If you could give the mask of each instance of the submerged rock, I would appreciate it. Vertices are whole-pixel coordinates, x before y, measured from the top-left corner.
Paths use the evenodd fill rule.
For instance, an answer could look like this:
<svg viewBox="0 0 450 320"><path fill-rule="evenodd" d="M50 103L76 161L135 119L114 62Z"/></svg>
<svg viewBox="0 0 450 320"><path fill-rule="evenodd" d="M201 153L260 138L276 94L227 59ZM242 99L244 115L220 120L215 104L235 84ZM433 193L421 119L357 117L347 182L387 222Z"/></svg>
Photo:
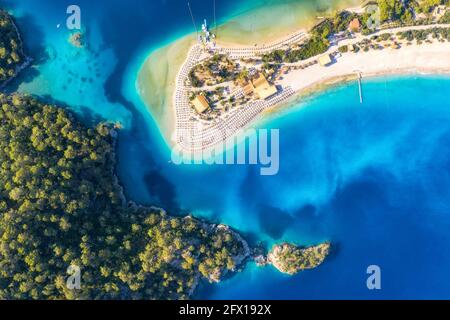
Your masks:
<svg viewBox="0 0 450 320"><path fill-rule="evenodd" d="M75 47L79 48L83 48L84 46L84 36L82 32L76 32L72 34L71 34L69 38L69 42Z"/></svg>

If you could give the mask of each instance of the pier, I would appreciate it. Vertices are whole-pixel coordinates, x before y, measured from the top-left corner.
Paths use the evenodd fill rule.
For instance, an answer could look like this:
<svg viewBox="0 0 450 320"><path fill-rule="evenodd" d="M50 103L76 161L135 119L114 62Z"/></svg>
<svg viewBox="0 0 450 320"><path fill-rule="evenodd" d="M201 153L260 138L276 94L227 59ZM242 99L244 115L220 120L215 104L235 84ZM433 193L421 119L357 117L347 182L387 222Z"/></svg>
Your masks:
<svg viewBox="0 0 450 320"><path fill-rule="evenodd" d="M361 105L363 103L362 86L362 77L361 72L358 72L358 81L359 95Z"/></svg>

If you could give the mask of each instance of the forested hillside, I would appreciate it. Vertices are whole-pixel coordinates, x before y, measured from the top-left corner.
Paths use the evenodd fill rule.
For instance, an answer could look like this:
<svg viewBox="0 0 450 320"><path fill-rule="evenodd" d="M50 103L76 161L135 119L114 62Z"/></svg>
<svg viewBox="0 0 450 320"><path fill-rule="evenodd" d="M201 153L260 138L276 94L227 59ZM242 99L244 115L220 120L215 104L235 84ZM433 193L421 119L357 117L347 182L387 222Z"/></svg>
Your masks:
<svg viewBox="0 0 450 320"><path fill-rule="evenodd" d="M31 97L0 95L0 299L140 298L161 299L187 298L199 278L203 277L217 281L225 270L234 270L238 255L245 253L243 243L228 229L215 227L193 219L167 216L162 210L124 206L120 188L113 173L114 161L113 131L102 123L94 129L86 128L66 111L60 108L42 103ZM81 290L71 290L66 286L67 270L70 265L79 267L81 271Z"/></svg>

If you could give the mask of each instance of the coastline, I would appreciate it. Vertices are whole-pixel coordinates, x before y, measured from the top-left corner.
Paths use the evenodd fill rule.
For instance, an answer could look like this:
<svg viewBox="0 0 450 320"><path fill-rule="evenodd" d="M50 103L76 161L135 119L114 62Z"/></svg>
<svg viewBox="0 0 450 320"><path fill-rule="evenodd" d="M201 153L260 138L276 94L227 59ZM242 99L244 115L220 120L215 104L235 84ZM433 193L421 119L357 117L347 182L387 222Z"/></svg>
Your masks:
<svg viewBox="0 0 450 320"><path fill-rule="evenodd" d="M364 0L332 0L321 3L316 0L304 0L302 1L283 1L277 2L259 1L262 3L256 5L237 14L226 17L224 23L218 24L218 44L222 46L252 46L256 45L260 46L272 42L277 41L291 34L303 29L309 29L319 22L325 16L330 16L335 12L350 7L356 7L362 4ZM273 19L282 15L283 19Z"/></svg>
<svg viewBox="0 0 450 320"><path fill-rule="evenodd" d="M300 104L309 101L306 99L314 98L314 96L319 95L331 89L357 81L358 77L355 73L350 73L348 74L342 75L325 79L325 80L316 82L305 88L299 91L288 100L273 106L262 113L260 119L255 120L254 125L257 126L261 125L267 121L272 121L271 117L273 117L284 112L289 112L290 109ZM364 74L362 80L367 79L375 79L387 76L392 77L414 75L420 76L443 75L450 76L450 68L446 69L432 68L418 68L402 68L387 70Z"/></svg>
<svg viewBox="0 0 450 320"><path fill-rule="evenodd" d="M359 5L364 1L358 0L336 0L322 7L314 1L303 3L279 3L251 9L226 17L224 22L218 25L218 44L224 48L233 47L252 46L256 44L262 45L280 40L300 30L307 30L319 21L318 15L329 15L338 10ZM175 109L172 100L175 90L175 79L180 69L185 62L189 51L196 42L195 32L191 32L150 52L138 71L137 86L141 99L155 121L164 140L171 149L174 145L174 134L176 119ZM272 24L272 20L267 19L267 15L273 16L274 12L285 13L288 17L285 22L276 25Z"/></svg>
<svg viewBox="0 0 450 320"><path fill-rule="evenodd" d="M173 96L173 103L176 111L175 150L188 158L197 155L205 156L210 150L220 148L239 138L239 133L245 128L250 128L268 111L292 101L292 97L296 97L297 102L305 93L321 91L330 84L362 77L387 74L400 74L406 72L446 73L450 68L450 41L429 41L424 44L420 42L415 43L398 40L401 44L395 48L387 47L369 50L339 53L338 48L352 46L368 39L367 37L360 35L332 44L324 54L334 58L329 63L322 65L317 62L318 56L314 56L296 63L286 63L282 66L288 70L278 77L276 84L280 88L276 94L266 99L247 103L229 111L215 120L207 122L196 119L195 114L189 105L188 96L189 85L185 83L189 70L197 63L207 56L201 49L200 45L194 45L176 77L176 90ZM261 55L266 52L289 44L291 38L304 37L301 33L292 36L269 47L250 47L245 50L240 48L228 49L219 48L219 52L225 52L236 59ZM426 30L432 28L449 28L448 24L429 25L384 29L371 34L371 38L383 34L396 34L413 30ZM359 98L363 103L363 92Z"/></svg>
<svg viewBox="0 0 450 320"><path fill-rule="evenodd" d="M260 120L278 109L287 107L297 103L303 98L325 90L331 86L361 78L410 73L430 73L434 74L449 73L450 67L450 46L449 42L403 43L400 49L385 48L338 54L338 47L353 45L376 35L413 30L424 30L433 27L450 27L446 25L425 25L383 29L371 34L369 37L360 35L332 44L324 54L336 56L330 65L322 66L317 63L317 56L294 63L287 63L283 66L294 69L280 77L276 84L282 89L277 95L258 104L250 104L228 113L218 122L192 124L194 120L189 107L189 101L185 99L185 78L191 66L204 58L201 48L194 40L187 36L158 50L147 59L139 74L138 85L140 94L155 120L165 141L170 149L178 148L183 152L193 155L207 151L219 143L227 143L232 139L238 139L236 128L240 129L254 127ZM219 52L226 53L235 58L257 55L276 48L287 45L295 38L308 36L302 29L297 29L296 33L278 38L276 42L266 42L262 45L229 47L229 44L219 45ZM233 128L231 133L219 133L222 128ZM165 77L160 79L158 69L163 71ZM300 65L311 65L305 69ZM350 10L360 10L355 7ZM189 52L184 54L184 49Z"/></svg>

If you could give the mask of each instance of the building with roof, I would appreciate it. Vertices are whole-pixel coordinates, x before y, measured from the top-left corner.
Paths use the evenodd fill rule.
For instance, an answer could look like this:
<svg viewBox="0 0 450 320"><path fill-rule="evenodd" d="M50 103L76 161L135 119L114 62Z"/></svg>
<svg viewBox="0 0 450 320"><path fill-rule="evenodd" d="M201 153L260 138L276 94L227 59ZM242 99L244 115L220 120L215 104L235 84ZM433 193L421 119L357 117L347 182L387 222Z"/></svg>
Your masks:
<svg viewBox="0 0 450 320"><path fill-rule="evenodd" d="M193 105L196 110L199 114L203 113L210 108L210 106L205 96L201 95L197 95L192 102Z"/></svg>
<svg viewBox="0 0 450 320"><path fill-rule="evenodd" d="M248 96L253 94L255 89L255 88L252 82L250 81L246 83L243 87L244 94Z"/></svg>
<svg viewBox="0 0 450 320"><path fill-rule="evenodd" d="M324 55L318 58L318 61L321 66L326 66L332 63L332 60L330 55L329 54L325 54L327 55Z"/></svg>
<svg viewBox="0 0 450 320"><path fill-rule="evenodd" d="M274 95L278 92L277 87L271 84L270 84L262 73L259 73L256 78L251 81L248 82L243 88L245 94L247 95L256 94L259 99L263 99L264 100Z"/></svg>

